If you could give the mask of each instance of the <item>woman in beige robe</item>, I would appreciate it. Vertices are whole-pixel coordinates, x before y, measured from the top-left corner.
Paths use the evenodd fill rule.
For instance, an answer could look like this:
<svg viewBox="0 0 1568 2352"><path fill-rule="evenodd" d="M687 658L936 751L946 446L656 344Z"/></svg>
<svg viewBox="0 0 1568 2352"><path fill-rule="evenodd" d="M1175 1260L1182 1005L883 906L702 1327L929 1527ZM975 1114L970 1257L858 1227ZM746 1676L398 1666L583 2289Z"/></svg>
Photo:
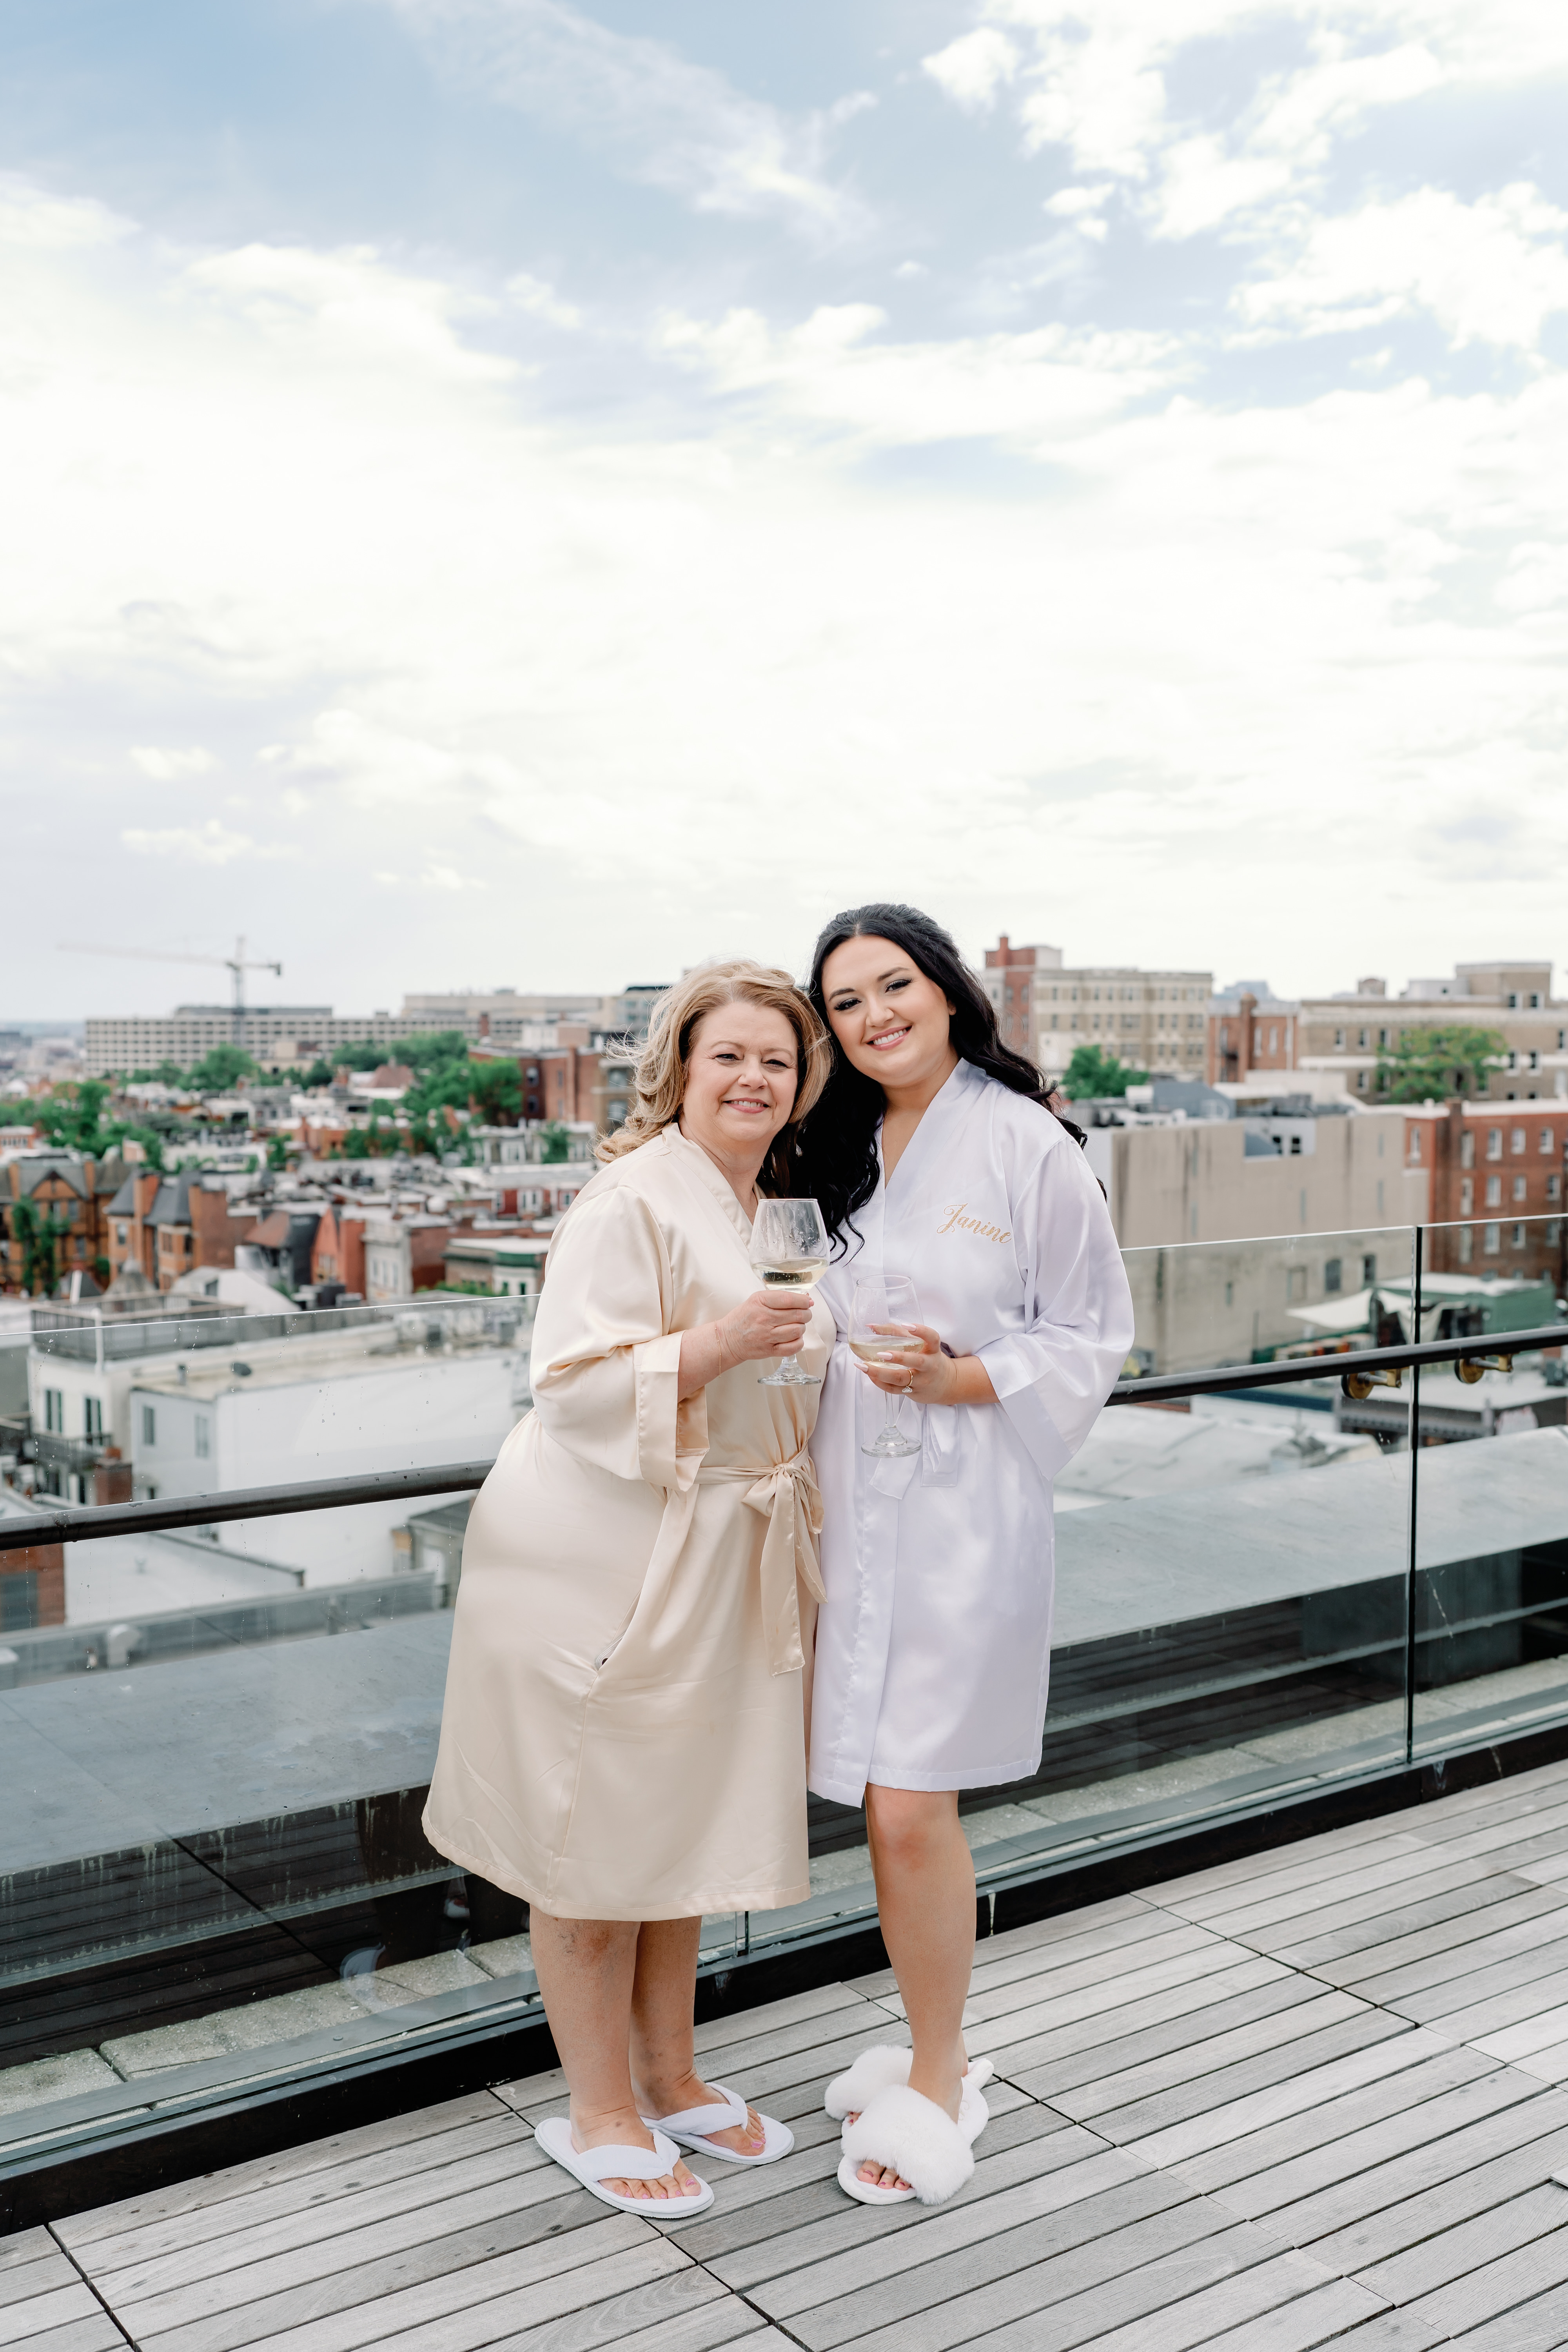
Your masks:
<svg viewBox="0 0 1568 2352"><path fill-rule="evenodd" d="M785 2151L789 2136L696 2076L690 2038L701 1914L785 1906L806 1896L805 1669L820 1583L813 1536L821 1516L807 1446L820 1387L763 1385L760 1371L793 1349L820 1379L834 1336L831 1318L804 1295L761 1291L748 1254L759 1179L819 1089L827 1049L816 1015L785 974L733 964L696 973L661 1006L638 1076L638 1108L563 1223L550 1252L531 1348L534 1409L509 1437L474 1507L466 1540L440 1746L424 1827L438 1852L529 1902L535 1967L572 2095L572 2135L557 2159L658 2147L640 2121L708 2114L703 2151L753 2162ZM614 2200L654 2193L691 2201L700 2187L680 2164L653 2179L618 2171L601 2184ZM712 2129L724 2097L735 2121Z"/></svg>

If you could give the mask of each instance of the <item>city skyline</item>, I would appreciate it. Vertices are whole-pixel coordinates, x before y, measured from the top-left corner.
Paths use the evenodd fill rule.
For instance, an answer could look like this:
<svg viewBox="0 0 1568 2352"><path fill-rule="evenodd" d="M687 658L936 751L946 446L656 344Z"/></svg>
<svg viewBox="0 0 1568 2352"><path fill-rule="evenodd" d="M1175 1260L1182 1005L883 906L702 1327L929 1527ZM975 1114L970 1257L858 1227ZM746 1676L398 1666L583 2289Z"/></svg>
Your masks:
<svg viewBox="0 0 1568 2352"><path fill-rule="evenodd" d="M975 962L999 930L1099 961L1202 965L1294 996L1510 953L1568 961L1557 878L1568 846L1559 691L1568 583L1560 482L1568 276L1568 169L1552 132L1568 65L1568 23L1519 0L1476 16L1451 0L1191 0L1179 13L1114 0L1086 19L1060 0L933 0L763 16L697 0L655 25L627 0L243 0L219 13L174 0L137 19L93 0L0 34L0 324L8 530L3 1004L21 1020L192 1001L181 976L60 954L62 938L221 954L237 932L286 968L275 996L366 1009L488 972L521 988L614 987L738 950L800 968L820 919L866 898L909 898L944 919Z"/></svg>

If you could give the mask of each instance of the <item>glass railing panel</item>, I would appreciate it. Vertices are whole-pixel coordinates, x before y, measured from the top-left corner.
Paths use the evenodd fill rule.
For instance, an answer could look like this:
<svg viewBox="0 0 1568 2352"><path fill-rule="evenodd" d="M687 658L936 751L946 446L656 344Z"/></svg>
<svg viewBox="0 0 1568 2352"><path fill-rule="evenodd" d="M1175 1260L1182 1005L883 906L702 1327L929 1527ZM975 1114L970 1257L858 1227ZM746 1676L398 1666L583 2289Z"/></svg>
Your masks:
<svg viewBox="0 0 1568 2352"><path fill-rule="evenodd" d="M1042 1767L1026 1784L964 1794L961 1811L982 1887L1385 1767L1404 1758L1409 1479L1405 1423L1373 1432L1348 1423L1336 1360L1349 1348L1399 1343L1412 1326L1413 1231L1396 1227L1124 1253L1137 1315L1130 1372L1148 1377L1201 1367L1301 1359L1302 1377L1279 1388L1109 1410L1056 1486L1056 1623ZM812 1900L787 1912L750 1915L750 1948L844 1927L872 1916L874 1903L863 1816L813 1800Z"/></svg>
<svg viewBox="0 0 1568 2352"><path fill-rule="evenodd" d="M1477 1357L1508 1359L1509 1369L1426 1367L1420 1372L1414 1717L1415 1751L1427 1757L1528 1732L1568 1717L1568 1361L1559 1349L1512 1352L1509 1334L1563 1321L1565 1225L1560 1216L1505 1217L1427 1228L1422 1318L1432 1337L1472 1337ZM1499 1191L1510 1189L1508 1162Z"/></svg>

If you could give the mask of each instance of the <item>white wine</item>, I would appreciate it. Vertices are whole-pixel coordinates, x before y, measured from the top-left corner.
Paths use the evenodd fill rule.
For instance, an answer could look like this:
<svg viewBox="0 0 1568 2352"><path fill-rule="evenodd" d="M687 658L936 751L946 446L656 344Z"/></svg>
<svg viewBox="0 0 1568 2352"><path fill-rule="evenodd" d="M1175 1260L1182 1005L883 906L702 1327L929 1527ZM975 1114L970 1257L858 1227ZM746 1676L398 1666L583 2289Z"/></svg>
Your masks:
<svg viewBox="0 0 1568 2352"><path fill-rule="evenodd" d="M895 1351L919 1343L910 1339L899 1339L889 1338L872 1341L850 1340L851 1351L859 1360L880 1363L903 1362L904 1359Z"/></svg>
<svg viewBox="0 0 1568 2352"><path fill-rule="evenodd" d="M780 1259L760 1268L764 1286L803 1291L809 1289L826 1272L826 1258Z"/></svg>

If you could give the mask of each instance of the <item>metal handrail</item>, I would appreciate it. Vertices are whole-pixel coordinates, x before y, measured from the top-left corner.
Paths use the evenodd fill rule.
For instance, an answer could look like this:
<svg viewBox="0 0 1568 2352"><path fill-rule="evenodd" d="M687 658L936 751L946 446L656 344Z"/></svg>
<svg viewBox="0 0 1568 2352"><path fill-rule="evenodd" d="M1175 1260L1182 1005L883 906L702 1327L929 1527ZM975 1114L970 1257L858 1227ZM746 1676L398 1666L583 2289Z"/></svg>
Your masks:
<svg viewBox="0 0 1568 2352"><path fill-rule="evenodd" d="M479 1489L494 1464L483 1461L220 1492L135 1503L65 1508L0 1519L0 1550L125 1535L137 1535L242 1519Z"/></svg>
<svg viewBox="0 0 1568 2352"><path fill-rule="evenodd" d="M1125 1379L1116 1383L1107 1402L1110 1404L1150 1402L1204 1394L1300 1383L1310 1379L1337 1378L1349 1373L1408 1368L1502 1354L1514 1355L1568 1345L1568 1323L1525 1330L1471 1335L1465 1338L1374 1349L1350 1350L1260 1364L1213 1368L1193 1372Z"/></svg>
<svg viewBox="0 0 1568 2352"><path fill-rule="evenodd" d="M0 1520L0 1551L52 1543L139 1534L303 1511L475 1490L483 1484L493 1464L472 1461L405 1472L389 1472L128 1504L62 1508ZM1568 1346L1568 1323L1530 1329L1377 1349L1355 1350L1271 1363L1212 1368L1194 1372L1122 1380L1111 1390L1109 1404L1148 1403L1201 1394L1298 1383L1303 1381Z"/></svg>

